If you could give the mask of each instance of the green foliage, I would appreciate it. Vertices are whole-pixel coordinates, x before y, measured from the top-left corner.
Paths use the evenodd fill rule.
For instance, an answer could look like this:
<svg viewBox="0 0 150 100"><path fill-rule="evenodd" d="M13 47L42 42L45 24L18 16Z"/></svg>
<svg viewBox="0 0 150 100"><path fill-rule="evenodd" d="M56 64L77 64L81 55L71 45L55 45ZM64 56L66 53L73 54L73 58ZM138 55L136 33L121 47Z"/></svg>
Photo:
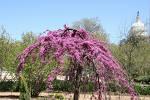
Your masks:
<svg viewBox="0 0 150 100"><path fill-rule="evenodd" d="M23 92L23 94L25 94L28 88L25 86L27 86L26 82L25 84L23 82L21 83L25 85L22 85L21 84L21 88L16 80L16 82L8 81L2 81L4 82L0 82L0 91L4 91L2 92L9 91L18 91L18 87L20 87L21 90L19 90ZM73 88L70 82L68 81L55 80L53 83L55 93L56 92L72 92ZM135 83L135 88L136 92L140 95L150 95L150 85L136 84ZM115 93L119 91L123 93L125 93L128 91L126 90L121 87L120 87L113 83L109 83L108 87L107 88L109 89L107 90ZM86 84L85 85L85 86L81 86L81 92L92 92L94 89L94 84L90 83ZM42 83L40 87L43 92L46 88L46 84L44 82L43 85ZM25 96L27 95L23 95L21 96ZM56 96L54 95L53 95L54 97ZM86 86L86 90L85 89ZM56 97L57 99L57 96ZM59 96L58 97L59 99Z"/></svg>
<svg viewBox="0 0 150 100"><path fill-rule="evenodd" d="M9 72L10 73L16 73L16 68L18 63L17 62L17 57L23 49L27 47L29 45L35 42L36 38L36 37L32 32L28 32L28 33L22 35L22 41L12 41L10 37L9 39L9 35L3 28L0 38L0 68ZM22 76L26 78L26 82L28 86L28 88L32 88L28 91L30 93L31 91L31 95L38 95L38 94L41 90L42 87L39 87L44 85L41 85L45 81L45 77L47 77L47 70L49 69L45 68L43 71L41 67L41 70L38 69L43 65L38 64L40 63L38 59L37 58L35 64L29 63L26 64L27 68L25 70ZM38 82L39 80L39 85L34 83L37 83ZM38 87L39 89L35 88ZM29 60L31 60L30 58ZM40 72L38 71L42 71ZM39 78L36 78L37 77Z"/></svg>
<svg viewBox="0 0 150 100"><path fill-rule="evenodd" d="M95 90L94 84L92 82L88 82L88 83L81 86L80 89L81 92L91 92L95 91L94 88Z"/></svg>
<svg viewBox="0 0 150 100"><path fill-rule="evenodd" d="M19 86L22 92L22 90L25 91L30 91L28 90L29 88L29 87L26 81L28 80L24 78L23 79L22 83L19 83L22 81L16 82L18 81L12 82L14 81L6 81L0 82L0 91L19 91L18 87L19 89ZM72 83L68 81L54 80L53 84L54 90L55 92L59 92L63 91L64 92L73 92L73 88L71 84ZM94 88L94 85L93 84L89 82L90 83L83 85L85 86L81 86L81 91L84 92L92 92ZM42 82L44 83L40 84L40 88L39 86L40 91L45 91L46 89L46 83ZM34 96L34 87L31 87L31 96ZM36 84L32 81L34 83L30 83L34 86ZM20 87L20 84L24 84L22 85ZM86 86L86 91L85 89Z"/></svg>
<svg viewBox="0 0 150 100"><path fill-rule="evenodd" d="M20 82L19 86L19 90L20 94L19 99L22 100L30 100L31 97L30 90L27 83L25 78L24 78L21 74L19 78L19 84Z"/></svg>
<svg viewBox="0 0 150 100"><path fill-rule="evenodd" d="M12 91L18 91L18 87L16 86L18 86L17 83L18 82L12 81L0 81L0 90L1 92Z"/></svg>
<svg viewBox="0 0 150 100"><path fill-rule="evenodd" d="M55 96L54 96L56 100L65 100L64 96L61 94L55 94Z"/></svg>
<svg viewBox="0 0 150 100"><path fill-rule="evenodd" d="M68 81L55 80L54 79L53 84L54 91L63 91L70 92L74 89L73 88L70 82Z"/></svg>
<svg viewBox="0 0 150 100"><path fill-rule="evenodd" d="M150 85L148 85L136 84L135 87L136 92L141 95L150 95Z"/></svg>
<svg viewBox="0 0 150 100"><path fill-rule="evenodd" d="M22 35L22 42L25 47L35 42L36 38L36 35L33 34L33 32L27 32L27 33Z"/></svg>
<svg viewBox="0 0 150 100"><path fill-rule="evenodd" d="M0 36L0 69L10 71L8 72L13 73L16 68L15 67L15 63L17 51L16 50L17 47L13 40L9 37L9 35L3 27L0 31L1 31Z"/></svg>
<svg viewBox="0 0 150 100"><path fill-rule="evenodd" d="M23 72L23 76L26 77L26 80L29 87L31 91L29 92L31 92L31 96L33 97L37 97L41 91L45 90L46 88L45 83L47 79L47 77L49 73L49 72L52 68L56 66L57 63L56 62L52 60L51 63L51 65L42 65L38 59L39 58L35 59L35 62L33 63L29 61L25 66L25 68ZM29 60L31 60L30 58Z"/></svg>
<svg viewBox="0 0 150 100"><path fill-rule="evenodd" d="M145 84L150 84L150 75L146 75L148 76L140 76L134 79L136 83L137 82Z"/></svg>
<svg viewBox="0 0 150 100"><path fill-rule="evenodd" d="M115 92L117 92L119 89L119 87L113 83L109 83L108 87L108 91Z"/></svg>
<svg viewBox="0 0 150 100"><path fill-rule="evenodd" d="M71 82L69 81L53 80L55 81L53 81L53 85L54 91L58 92L56 91L60 91L59 92L61 91L66 92L73 92L73 90L74 90ZM85 86L81 86L80 91L83 92L90 92L94 91L94 87L93 83L89 82L89 83L83 85Z"/></svg>
<svg viewBox="0 0 150 100"><path fill-rule="evenodd" d="M36 57L28 58L27 64L26 62L25 68L23 72L23 76L26 78L26 82L28 86L29 90L30 88L29 92L30 92L32 97L37 97L41 91L45 90L45 80L47 79L47 75L50 73L48 73L52 65L55 65L53 64L49 65L45 65L41 64L39 58L37 56L39 55L32 55ZM21 51L28 46L36 41L36 36L31 32L27 32L29 33L23 34L22 39L22 41L20 43L20 49ZM33 51L36 52L38 51Z"/></svg>
<svg viewBox="0 0 150 100"><path fill-rule="evenodd" d="M146 76L150 74L150 55L149 51L150 49L150 45L149 41L147 37L137 36L139 37L128 37L128 38L123 40L120 44L119 46L114 44L111 44L110 47L114 56L118 59L120 63L124 68L127 72L130 77L130 79L133 79L139 76Z"/></svg>

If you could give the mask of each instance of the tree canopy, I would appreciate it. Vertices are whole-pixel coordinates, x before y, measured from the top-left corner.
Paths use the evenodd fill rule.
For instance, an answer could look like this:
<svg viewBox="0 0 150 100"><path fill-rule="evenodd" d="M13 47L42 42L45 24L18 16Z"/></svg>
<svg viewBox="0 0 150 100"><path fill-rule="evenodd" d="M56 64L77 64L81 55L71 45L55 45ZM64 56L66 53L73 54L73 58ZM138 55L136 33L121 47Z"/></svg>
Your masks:
<svg viewBox="0 0 150 100"><path fill-rule="evenodd" d="M127 88L132 97L132 99L134 98L136 94L134 90L130 84L129 83L126 74L121 67L118 62L112 55L110 51L109 51L105 42L101 41L99 41L90 36L88 32L82 29L77 30L69 28L65 26L64 30L60 29L56 31L46 31L47 34L39 37L36 42L27 47L21 54L18 58L19 59L19 63L17 71L20 72L23 70L25 65L28 58L32 58L39 57L40 60L42 64L50 64L51 62L51 58L50 60L49 54L53 54L51 56L55 59L58 64L54 68L50 73L48 77L48 84L50 91L52 88L52 82L55 78L55 77L63 72L64 68L64 57L68 57L70 60L72 64L67 68L70 68L74 70L73 74L72 72L71 74L75 77L76 81L75 87L75 91L76 93L76 88L80 86L78 82L81 81L82 77L83 69L87 67L85 64L92 64L92 67L95 72L88 78L90 79L96 83L98 89L97 91L100 96L105 90L106 92L106 82L110 80L114 80L118 82L121 85ZM34 64L34 60L30 60L33 62Z"/></svg>

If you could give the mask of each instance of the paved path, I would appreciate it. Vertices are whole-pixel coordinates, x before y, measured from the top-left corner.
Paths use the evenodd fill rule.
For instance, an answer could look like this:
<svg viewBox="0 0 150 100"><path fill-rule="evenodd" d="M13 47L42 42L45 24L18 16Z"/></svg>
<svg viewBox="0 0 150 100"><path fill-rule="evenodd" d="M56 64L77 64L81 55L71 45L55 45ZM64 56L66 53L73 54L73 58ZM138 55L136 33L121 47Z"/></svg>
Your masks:
<svg viewBox="0 0 150 100"><path fill-rule="evenodd" d="M19 94L19 92L0 92L0 100L18 100L20 99L17 99L18 98ZM110 99L107 100L130 100L130 96L126 96L122 95L123 96L114 95L109 96ZM42 96L38 98L34 98L31 100L49 100L48 97L50 94L51 93L46 93L42 92L42 94L41 92L39 96ZM80 100L90 100L91 94L81 94L80 96ZM150 100L150 96L141 96L140 95L139 100ZM73 96L73 94L62 94L64 95L66 98L66 100L72 100L68 98L72 98ZM59 94L61 94L63 93L56 93ZM17 98L15 98L13 97L18 97ZM94 100L96 99L91 99Z"/></svg>

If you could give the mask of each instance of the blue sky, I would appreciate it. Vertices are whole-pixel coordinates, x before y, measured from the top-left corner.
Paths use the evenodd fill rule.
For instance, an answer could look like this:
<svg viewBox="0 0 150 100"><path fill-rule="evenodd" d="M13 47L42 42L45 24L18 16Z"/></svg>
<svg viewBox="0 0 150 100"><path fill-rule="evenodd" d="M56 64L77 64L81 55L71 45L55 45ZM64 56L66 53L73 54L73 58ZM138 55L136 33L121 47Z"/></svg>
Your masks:
<svg viewBox="0 0 150 100"><path fill-rule="evenodd" d="M20 39L22 33L31 31L35 33L40 33L46 30L47 29L51 30L55 30L63 27L64 24L70 25L75 21L77 21L84 18L91 18L98 17L103 27L108 34L111 42L116 43L120 40L120 31L126 29L126 30L130 27L132 22L134 22L136 15L136 13L139 9L141 18L146 24L146 22L150 16L150 0L0 0L0 26L3 25L7 31L14 39Z"/></svg>

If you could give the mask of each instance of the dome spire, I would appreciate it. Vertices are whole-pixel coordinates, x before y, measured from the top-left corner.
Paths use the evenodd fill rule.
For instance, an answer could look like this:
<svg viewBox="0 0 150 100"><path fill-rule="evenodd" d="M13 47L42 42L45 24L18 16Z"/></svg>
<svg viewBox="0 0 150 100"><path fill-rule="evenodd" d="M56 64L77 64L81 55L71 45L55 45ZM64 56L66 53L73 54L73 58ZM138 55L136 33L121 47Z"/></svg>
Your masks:
<svg viewBox="0 0 150 100"><path fill-rule="evenodd" d="M140 21L139 12L138 10L136 18L136 22L139 22Z"/></svg>
<svg viewBox="0 0 150 100"><path fill-rule="evenodd" d="M137 11L137 16L139 16L139 11Z"/></svg>

